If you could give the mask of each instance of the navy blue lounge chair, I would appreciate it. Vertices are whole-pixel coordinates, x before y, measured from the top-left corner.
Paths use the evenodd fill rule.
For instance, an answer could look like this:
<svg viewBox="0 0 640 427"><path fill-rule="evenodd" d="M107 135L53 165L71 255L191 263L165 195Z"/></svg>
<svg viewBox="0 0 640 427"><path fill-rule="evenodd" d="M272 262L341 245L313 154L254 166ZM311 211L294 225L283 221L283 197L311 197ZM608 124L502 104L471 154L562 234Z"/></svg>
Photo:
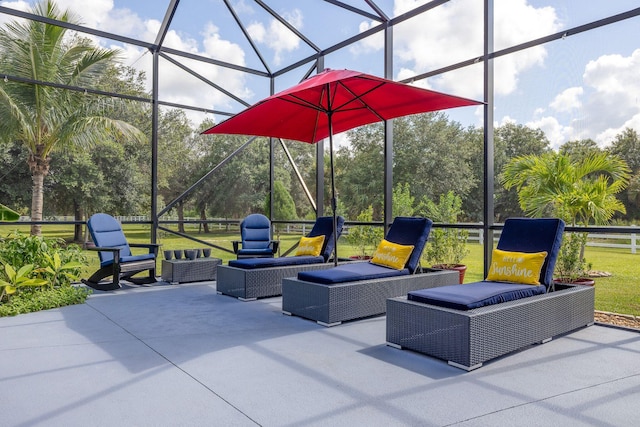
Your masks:
<svg viewBox="0 0 640 427"><path fill-rule="evenodd" d="M136 284L147 284L157 282L155 275L156 261L159 244L132 244L128 243L120 224L116 219L105 213L96 213L88 220L87 226L95 246L87 249L97 251L100 259L100 269L93 274L89 279L82 279L83 283L97 290L107 291L121 288L120 280L123 279ZM132 255L131 247L148 249L148 253ZM146 271L150 272L147 277L135 278L131 276ZM109 276L113 277L111 281L102 281Z"/></svg>
<svg viewBox="0 0 640 427"><path fill-rule="evenodd" d="M458 272L429 270L425 275L418 264L431 228L432 221L426 218L412 217L396 217L393 222L384 240L403 247L414 246L404 262L394 268L376 264L376 255L372 261L360 262L348 262L327 269L301 272L295 277L285 278L282 283L283 304L282 309L284 314L294 315L313 320L324 326L331 326L339 324L344 321L383 314L385 310L385 302L386 298L402 295L413 289L457 283Z"/></svg>
<svg viewBox="0 0 640 427"><path fill-rule="evenodd" d="M217 272L217 293L236 297L244 301L250 301L259 298L281 295L282 291L281 281L285 277L295 276L298 272L306 270L328 268L333 264L327 263L331 258L336 243L333 237L333 216L318 217L311 230L306 237L310 238L324 236L322 247L318 255L304 255L267 258L248 258L229 261L228 266L219 266ZM337 216L337 226L338 238L342 233L344 217Z"/></svg>
<svg viewBox="0 0 640 427"><path fill-rule="evenodd" d="M269 219L265 216L261 214L249 214L240 224L241 241L232 241L233 250L238 259L245 258L256 258L265 257L272 258L278 249L279 242L271 239L271 224Z"/></svg>
<svg viewBox="0 0 640 427"><path fill-rule="evenodd" d="M394 347L410 349L446 360L452 365L468 370L480 367L483 362L527 346L593 323L594 301L594 288L553 285L553 271L562 240L564 221L554 218L533 219L527 218L515 218L506 220L496 249L514 255L515 261L500 265L492 259L491 271L506 271L511 274L507 281L485 280L468 284L410 291L405 296L387 300L387 343ZM537 276L523 281L519 273L529 271L521 266L522 259L546 252L546 256ZM525 253L524 257L518 256L514 252ZM536 283L536 277L539 284L523 284L518 282ZM498 252L494 251L494 257L498 258Z"/></svg>

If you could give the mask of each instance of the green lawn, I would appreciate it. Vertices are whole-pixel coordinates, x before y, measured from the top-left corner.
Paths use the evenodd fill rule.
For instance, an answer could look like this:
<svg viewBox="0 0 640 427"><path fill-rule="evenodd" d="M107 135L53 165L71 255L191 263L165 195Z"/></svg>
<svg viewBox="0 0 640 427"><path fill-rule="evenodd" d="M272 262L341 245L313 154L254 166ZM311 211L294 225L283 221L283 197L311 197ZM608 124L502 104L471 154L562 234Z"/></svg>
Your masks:
<svg viewBox="0 0 640 427"><path fill-rule="evenodd" d="M593 264L593 269L612 273L612 277L596 278L596 309L604 311L640 316L640 280L638 279L640 254L631 254L629 250L587 247L586 259ZM227 231L215 228L210 234L199 233L197 226L187 227L187 233L201 240L226 248L229 252L213 248L211 256L220 258L225 262L235 258L231 252L233 240L239 240L238 230ZM476 243L469 243L470 252L463 262L468 266L465 278L465 283L482 279L483 275L482 246ZM157 241L162 245L160 249L178 249L201 248L205 245L160 230ZM124 230L130 242L149 243L149 226L139 225L125 225ZM48 236L69 239L73 236L73 226L43 226L43 233ZM282 255L300 239L300 234L280 234ZM88 265L85 278L99 266L98 257L95 252L87 251ZM339 243L339 256L344 257L357 254L357 250L341 239ZM0 234L5 235L18 228L25 233L29 232L28 226L5 226L0 229Z"/></svg>

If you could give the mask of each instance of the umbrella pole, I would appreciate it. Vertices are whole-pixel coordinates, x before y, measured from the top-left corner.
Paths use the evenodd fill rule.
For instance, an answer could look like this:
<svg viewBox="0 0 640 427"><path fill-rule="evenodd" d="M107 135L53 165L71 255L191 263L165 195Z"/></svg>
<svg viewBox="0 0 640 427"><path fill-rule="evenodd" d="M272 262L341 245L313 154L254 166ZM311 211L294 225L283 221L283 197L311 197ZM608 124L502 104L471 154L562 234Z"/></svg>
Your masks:
<svg viewBox="0 0 640 427"><path fill-rule="evenodd" d="M330 158L330 164L331 186L331 199L332 217L333 227L334 249L334 266L338 266L338 253L337 230L337 217L336 212L337 206L337 202L335 194L334 166L333 143L332 117L332 113L331 111L327 113L328 115L329 136Z"/></svg>

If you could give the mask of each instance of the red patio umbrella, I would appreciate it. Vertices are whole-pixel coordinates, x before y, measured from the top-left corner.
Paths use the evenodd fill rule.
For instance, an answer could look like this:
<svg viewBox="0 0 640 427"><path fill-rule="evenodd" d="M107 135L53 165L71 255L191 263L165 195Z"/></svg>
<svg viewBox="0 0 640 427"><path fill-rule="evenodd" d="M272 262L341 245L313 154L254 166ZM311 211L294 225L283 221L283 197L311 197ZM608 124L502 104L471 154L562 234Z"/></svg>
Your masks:
<svg viewBox="0 0 640 427"><path fill-rule="evenodd" d="M241 112L203 132L205 134L234 134L273 137L315 143L329 136L332 199L331 203L334 220L334 239L336 235L336 207L333 156L333 135L359 126L402 116L464 106L477 105L482 103L476 101L428 90L351 70L332 70L328 69L290 88L266 98ZM337 248L333 260L337 264Z"/></svg>

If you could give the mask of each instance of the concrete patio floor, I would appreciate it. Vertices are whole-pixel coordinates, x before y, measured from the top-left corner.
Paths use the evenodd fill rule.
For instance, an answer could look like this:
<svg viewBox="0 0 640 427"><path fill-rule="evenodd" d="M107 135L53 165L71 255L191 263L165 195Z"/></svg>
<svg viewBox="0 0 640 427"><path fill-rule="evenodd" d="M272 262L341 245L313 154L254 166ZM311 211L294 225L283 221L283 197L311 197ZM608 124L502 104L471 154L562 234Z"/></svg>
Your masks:
<svg viewBox="0 0 640 427"><path fill-rule="evenodd" d="M640 425L640 332L595 325L493 361L468 373L426 356L385 346L385 317L377 317L326 328L306 319L281 315L281 297L245 302L215 293L215 282L204 283L133 288L107 293L95 292L85 304L0 319L0 424L4 426L374 426L520 426L623 426Z"/></svg>

